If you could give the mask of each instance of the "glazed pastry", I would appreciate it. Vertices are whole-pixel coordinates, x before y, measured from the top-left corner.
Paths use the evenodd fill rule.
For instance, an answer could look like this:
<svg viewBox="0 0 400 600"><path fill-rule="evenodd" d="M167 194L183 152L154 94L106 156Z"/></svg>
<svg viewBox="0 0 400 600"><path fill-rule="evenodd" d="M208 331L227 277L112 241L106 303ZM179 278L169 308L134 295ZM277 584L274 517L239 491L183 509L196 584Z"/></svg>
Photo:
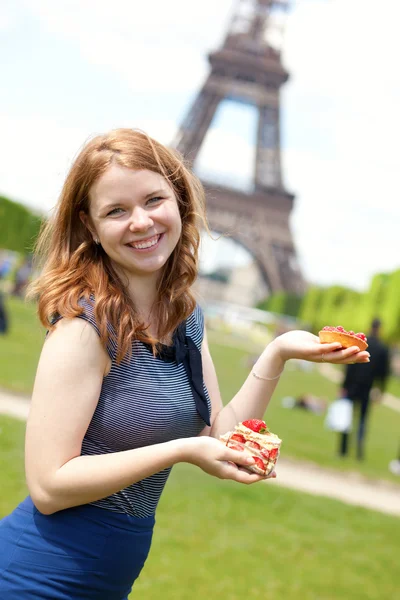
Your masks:
<svg viewBox="0 0 400 600"><path fill-rule="evenodd" d="M368 347L367 338L364 333L354 333L354 331L346 331L342 326L335 327L325 326L319 333L319 338L321 343L325 343L340 342L343 348L347 348L353 346L358 346L361 351L366 350Z"/></svg>

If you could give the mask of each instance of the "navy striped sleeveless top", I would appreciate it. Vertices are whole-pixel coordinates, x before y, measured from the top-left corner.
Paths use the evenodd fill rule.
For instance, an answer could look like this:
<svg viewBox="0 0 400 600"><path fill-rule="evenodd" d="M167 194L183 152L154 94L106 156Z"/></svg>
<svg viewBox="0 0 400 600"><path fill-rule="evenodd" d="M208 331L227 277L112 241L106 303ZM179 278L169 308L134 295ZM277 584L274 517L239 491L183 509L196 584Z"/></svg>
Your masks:
<svg viewBox="0 0 400 600"><path fill-rule="evenodd" d="M165 347L160 356L153 357L150 345L134 340L131 361L124 360L118 365L116 361L116 348L114 342L109 342L107 350L112 362L110 373L104 377L97 406L83 440L81 455L95 455L117 452L165 442L175 439L197 436L205 426L211 410L209 395L201 374L202 393L207 417L201 418L195 399L196 391L193 387L193 379L182 361L178 364L175 354L175 347ZM124 513L141 518L153 515L170 472L172 468L167 468L101 500L96 501L91 504L116 512ZM204 319L202 311L198 305L183 325L186 335L200 359L204 330ZM89 322L100 336L94 315L94 306L86 300L81 300L84 311L79 317ZM174 334L174 346L178 341Z"/></svg>

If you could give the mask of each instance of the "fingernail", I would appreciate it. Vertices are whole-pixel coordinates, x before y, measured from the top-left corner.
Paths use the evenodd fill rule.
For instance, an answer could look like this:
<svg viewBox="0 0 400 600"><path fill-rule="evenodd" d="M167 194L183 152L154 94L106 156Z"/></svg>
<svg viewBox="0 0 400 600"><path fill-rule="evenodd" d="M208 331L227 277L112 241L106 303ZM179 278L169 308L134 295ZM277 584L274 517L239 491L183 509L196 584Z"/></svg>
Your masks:
<svg viewBox="0 0 400 600"><path fill-rule="evenodd" d="M247 458L246 462L249 464L254 464L255 461L254 460L252 457L248 457L250 458Z"/></svg>

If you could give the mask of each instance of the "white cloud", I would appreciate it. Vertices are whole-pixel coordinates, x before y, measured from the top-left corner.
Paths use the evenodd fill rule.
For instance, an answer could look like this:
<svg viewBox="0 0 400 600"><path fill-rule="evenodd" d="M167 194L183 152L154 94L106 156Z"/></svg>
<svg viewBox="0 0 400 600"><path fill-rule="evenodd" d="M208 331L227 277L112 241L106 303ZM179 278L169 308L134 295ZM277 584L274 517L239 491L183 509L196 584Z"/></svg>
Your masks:
<svg viewBox="0 0 400 600"><path fill-rule="evenodd" d="M400 72L397 65L400 43L397 31L400 14L400 4L390 0L380 0L379 7L371 0L302 0L288 16L285 40L284 62L292 76L283 93L284 168L288 189L296 194L296 204L291 220L295 240L304 272L310 280L328 284L337 281L360 288L367 286L374 272L395 269L400 263L396 227L400 213L397 188L399 165L398 140L400 136L398 109L400 98ZM136 3L129 0L100 1L90 0L22 0L1 6L0 23L8 27L22 3L21 19L30 14L44 34L62 39L81 54L83 62L104 73L104 86L110 73L116 74L143 97L162 102L167 93L175 92L185 98L196 93L207 73L206 53L221 45L233 2L229 0L203 0L199 3L176 0ZM65 122L74 122L74 114L53 116L29 113L28 103L24 114L0 115L1 138L0 155L2 192L37 206L52 207L72 157L92 131L82 127L66 128ZM214 129L209 134L199 159L198 169L204 173L212 171L244 181L250 175L254 149L232 130L229 134ZM118 114L111 105L102 107L101 130L121 126L139 126L165 143L171 142L178 124L167 118L145 118L132 93L132 113Z"/></svg>
<svg viewBox="0 0 400 600"><path fill-rule="evenodd" d="M293 72L292 82L288 84L285 99L287 113L297 116L298 122L290 118L293 129L287 131L287 146L284 157L288 187L297 193L296 206L291 221L303 268L309 279L326 284L336 281L359 288L367 287L374 272L396 269L400 263L396 228L400 214L397 179L400 160L397 146L400 133L398 106L400 98L400 79L397 65L400 43L397 31L400 14L400 4L384 0L377 6L372 1L352 0L337 0L333 2L300 2L289 20L286 41L286 63ZM309 127L299 141L293 131L302 118ZM317 133L319 137L318 144L312 145Z"/></svg>
<svg viewBox="0 0 400 600"><path fill-rule="evenodd" d="M108 68L122 77L132 89L148 93L155 92L161 95L171 90L177 92L192 90L207 73L203 50L208 42L212 45L221 37L220 25L227 15L232 4L230 0L219 0L218 4L210 0L204 0L200 3L189 3L184 0L177 0L135 3L130 0L115 0L111 2L103 0L62 0L55 3L51 0L25 0L26 6L40 19L41 25L54 35L68 39L79 48L83 58L93 64ZM212 12L215 19L209 19Z"/></svg>
<svg viewBox="0 0 400 600"><path fill-rule="evenodd" d="M17 118L2 114L0 118L0 128L3 142L0 146L0 154L1 176L0 180L1 192L16 200L26 202L35 209L42 211L51 209L55 204L63 183L63 179L72 160L85 139L89 136L90 132L76 129L66 128L56 121L48 118L33 118L29 115L21 115Z"/></svg>
<svg viewBox="0 0 400 600"><path fill-rule="evenodd" d="M29 115L22 115L16 118L0 114L0 128L3 140L8 142L0 144L1 186L0 193L28 204L33 208L40 211L50 211L55 205L63 184L64 179L76 155L85 142L97 132L76 128L67 127L57 120L43 117L33 118ZM165 143L169 143L176 130L174 122L139 119L136 126ZM118 122L114 125L111 121L108 128L130 126L131 123Z"/></svg>
<svg viewBox="0 0 400 600"><path fill-rule="evenodd" d="M13 0L2 0L0 7L0 32L7 32L11 30L15 24L17 20L17 11L15 6Z"/></svg>
<svg viewBox="0 0 400 600"><path fill-rule="evenodd" d="M207 134L195 165L196 171L201 178L234 187L243 188L247 188L252 175L255 153L255 147L250 145L238 135L212 128Z"/></svg>

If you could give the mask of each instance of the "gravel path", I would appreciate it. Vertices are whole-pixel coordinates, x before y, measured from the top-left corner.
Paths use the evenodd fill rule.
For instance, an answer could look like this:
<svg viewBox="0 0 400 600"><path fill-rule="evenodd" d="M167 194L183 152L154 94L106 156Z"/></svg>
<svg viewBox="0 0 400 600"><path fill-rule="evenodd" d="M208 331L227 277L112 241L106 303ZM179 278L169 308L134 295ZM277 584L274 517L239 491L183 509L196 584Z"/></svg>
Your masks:
<svg viewBox="0 0 400 600"><path fill-rule="evenodd" d="M330 497L346 503L359 506L393 515L400 516L400 486L389 482L378 480L369 480L357 473L339 473L333 470L326 469L312 463L283 458L279 460L276 479L267 481L265 485L275 485L298 490L311 494ZM0 389L0 413L7 414L17 419L26 420L29 412L30 399L26 397L21 397Z"/></svg>

